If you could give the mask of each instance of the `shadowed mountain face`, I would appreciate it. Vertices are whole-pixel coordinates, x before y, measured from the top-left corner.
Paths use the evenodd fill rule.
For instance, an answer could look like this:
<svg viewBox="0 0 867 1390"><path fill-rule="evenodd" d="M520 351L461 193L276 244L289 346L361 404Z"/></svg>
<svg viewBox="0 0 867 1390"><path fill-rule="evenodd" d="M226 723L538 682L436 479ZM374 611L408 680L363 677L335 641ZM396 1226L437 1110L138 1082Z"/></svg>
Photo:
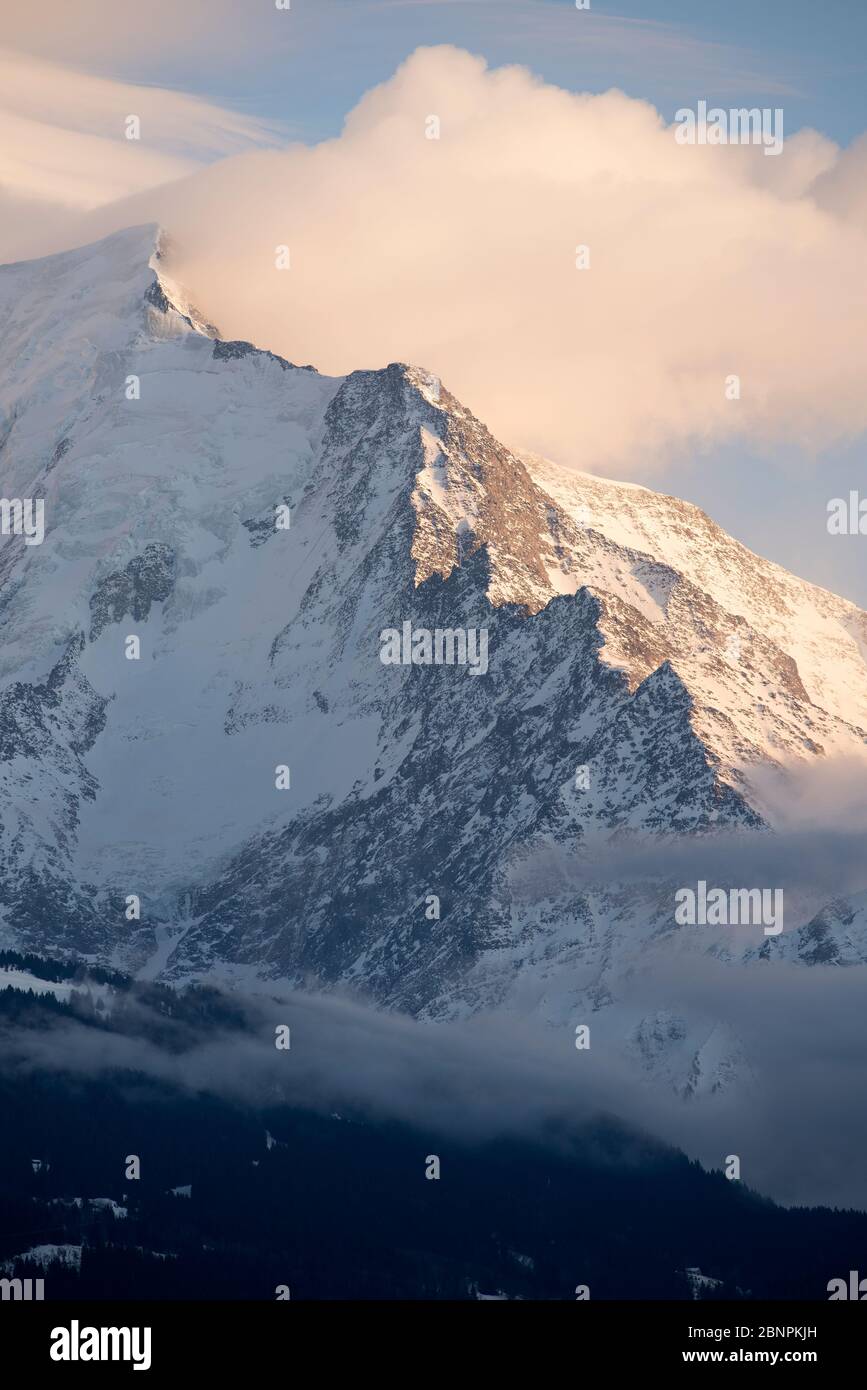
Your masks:
<svg viewBox="0 0 867 1390"><path fill-rule="evenodd" d="M0 775L2 936L8 944L87 956L172 981L208 976L350 986L384 1004L431 1017L506 1005L559 1022L609 1006L635 962L675 933L671 891L611 883L558 894L535 867L551 849L591 862L596 848L641 835L773 831L755 772L838 756L863 759L867 740L867 615L749 553L690 504L511 453L428 373L398 364L334 380L220 335L187 303L147 227L62 256L0 269L0 308L8 325L0 353L0 465L7 498L44 498L46 535L40 546L14 534L0 541ZM623 1021L645 1066L676 1051L681 1073L713 1088L732 1071L732 1050L715 1035L703 1072L697 1038L668 1018Z"/></svg>

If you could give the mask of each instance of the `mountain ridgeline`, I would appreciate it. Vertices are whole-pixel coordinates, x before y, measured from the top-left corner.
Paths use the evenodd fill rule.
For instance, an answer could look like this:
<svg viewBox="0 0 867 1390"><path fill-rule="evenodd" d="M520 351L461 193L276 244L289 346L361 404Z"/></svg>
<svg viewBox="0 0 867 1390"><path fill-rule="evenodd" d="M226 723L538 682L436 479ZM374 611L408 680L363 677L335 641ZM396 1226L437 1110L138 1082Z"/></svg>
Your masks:
<svg viewBox="0 0 867 1390"><path fill-rule="evenodd" d="M634 961L676 933L668 887L558 884L543 870L552 853L590 862L598 848L642 837L774 832L755 771L864 756L867 739L867 614L748 552L692 505L641 488L569 471L505 447L429 372L399 364L332 379L242 342L224 342L170 276L171 254L152 228L135 228L71 253L0 268L0 308L8 326L0 352L0 458L7 497L45 499L45 539L37 546L9 534L0 545L0 938L9 947L90 961L157 981L291 984L356 990L378 1005L430 1019L515 1008L559 1025L615 1009ZM614 1029L625 1048L687 1090L718 1088L733 1071L732 1056L701 1055L709 1032L670 1027L657 1047L657 1021L625 1011ZM409 660L383 660L383 633L422 634ZM485 669L460 662L461 641L485 633Z"/></svg>

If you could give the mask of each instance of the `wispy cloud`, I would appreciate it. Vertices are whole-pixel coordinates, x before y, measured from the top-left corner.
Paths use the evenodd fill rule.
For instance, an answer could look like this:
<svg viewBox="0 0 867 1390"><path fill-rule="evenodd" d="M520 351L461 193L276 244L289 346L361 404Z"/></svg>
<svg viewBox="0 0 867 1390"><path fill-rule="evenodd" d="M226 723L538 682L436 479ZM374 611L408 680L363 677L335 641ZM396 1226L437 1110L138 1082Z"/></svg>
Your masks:
<svg viewBox="0 0 867 1390"><path fill-rule="evenodd" d="M260 7L239 7L236 0L150 0L147 25L142 25L137 8L102 0L79 0L74 7L62 0L45 0L37 7L16 6L4 18L3 43L33 54L87 65L91 69L132 71L158 59L170 65L191 57L217 81L221 71L239 62L268 68L276 59L312 51L331 62L351 50L371 53L370 45L401 43L405 52L423 43L449 42L488 49L511 43L521 61L540 63L545 56L567 54L574 65L574 85L623 83L628 76L690 90L699 82L721 93L747 92L784 95L794 93L792 77L776 68L769 72L762 58L747 47L706 39L694 25L680 25L653 18L618 15L597 7L578 12L571 0L317 0L279 12L270 2Z"/></svg>
<svg viewBox="0 0 867 1390"><path fill-rule="evenodd" d="M62 65L0 49L0 181L6 198L36 199L77 208L93 208L149 187L188 175L209 161L275 142L275 128L180 92L119 82L83 73ZM140 122L140 139L127 139L129 117Z"/></svg>
<svg viewBox="0 0 867 1390"><path fill-rule="evenodd" d="M704 38L691 28L658 19L619 15L595 8L580 12L567 0L325 0L330 7L348 16L350 9L357 18L364 14L405 18L408 26L415 21L435 22L439 17L452 28L452 33L439 35L466 44L512 43L525 62L539 61L544 54L568 54L575 64L574 82L577 87L595 77L610 86L613 64L621 83L627 73L646 81L660 81L687 93L703 86L721 94L760 93L791 97L799 90L795 80L777 70L768 71L759 54L746 47ZM430 34L415 34L414 42L430 41ZM454 29L456 11L460 10L459 32Z"/></svg>

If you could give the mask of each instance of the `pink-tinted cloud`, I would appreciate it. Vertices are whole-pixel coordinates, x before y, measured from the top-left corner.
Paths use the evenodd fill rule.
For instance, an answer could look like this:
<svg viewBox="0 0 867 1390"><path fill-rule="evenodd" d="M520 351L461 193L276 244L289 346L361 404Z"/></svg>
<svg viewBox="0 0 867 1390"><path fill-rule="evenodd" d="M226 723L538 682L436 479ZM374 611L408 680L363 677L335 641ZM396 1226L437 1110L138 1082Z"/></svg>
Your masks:
<svg viewBox="0 0 867 1390"><path fill-rule="evenodd" d="M211 159L242 151L271 138L265 126L183 93L113 81L0 48L0 185L7 197L58 203L74 208L91 208L191 173ZM127 138L130 116L139 121L139 139Z"/></svg>
<svg viewBox="0 0 867 1390"><path fill-rule="evenodd" d="M408 359L433 370L506 441L588 469L630 473L696 444L738 436L818 449L867 427L867 238L851 183L860 178L860 159L809 131L787 140L782 155L768 159L758 147L680 145L653 106L615 91L597 96L567 93L518 68L489 70L480 58L446 47L417 51L389 81L369 92L350 115L340 138L315 146L251 152L218 162L170 186L141 193L76 224L41 224L35 243L45 252L131 223L158 220L176 246L173 267L204 315L230 337L242 337L333 374ZM290 270L275 267L278 246L290 247ZM589 247L589 269L576 269L578 246ZM741 397L730 399L736 375Z"/></svg>

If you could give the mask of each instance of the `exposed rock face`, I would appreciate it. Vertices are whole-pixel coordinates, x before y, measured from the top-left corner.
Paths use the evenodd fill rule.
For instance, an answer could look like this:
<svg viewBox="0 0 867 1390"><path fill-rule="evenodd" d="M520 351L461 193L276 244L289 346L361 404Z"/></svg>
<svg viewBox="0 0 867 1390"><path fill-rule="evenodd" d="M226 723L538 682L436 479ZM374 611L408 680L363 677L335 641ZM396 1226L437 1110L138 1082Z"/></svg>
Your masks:
<svg viewBox="0 0 867 1390"><path fill-rule="evenodd" d="M782 959L808 965L824 965L838 967L867 964L867 893L858 893L849 898L841 897L833 900L804 925L778 939L765 943L758 954L765 960Z"/></svg>
<svg viewBox="0 0 867 1390"><path fill-rule="evenodd" d="M74 253L0 270L0 307L11 327L3 348L0 445L9 495L45 497L47 533L41 548L6 539L0 551L0 720L3 938L16 945L83 952L175 980L205 974L356 987L379 1002L427 1016L507 1006L563 1022L580 1010L613 1016L623 981L647 953L674 937L671 886L611 882L591 889L545 879L546 853L592 856L620 837L768 830L755 769L839 754L863 758L867 736L867 618L851 605L750 554L691 505L632 486L567 472L504 448L435 378L401 363L332 380L242 342L223 342L152 263L153 231L136 229ZM675 1009L618 1023L626 1051L689 1094L723 1087L738 1066L738 1044L712 1021L699 1040ZM485 632L485 670L462 664L383 664L383 632ZM834 948L811 923L801 961L834 960ZM142 922L124 920L126 895L141 895ZM123 640L134 624L142 657L128 661ZM277 506L291 509L291 529L275 529Z"/></svg>
<svg viewBox="0 0 867 1390"><path fill-rule="evenodd" d="M137 623L147 619L153 604L167 599L172 592L174 577L174 554L170 547L162 544L151 544L146 546L141 554L133 557L123 569L106 576L90 599L91 621L90 640L95 641L109 623L118 623L127 615Z"/></svg>

